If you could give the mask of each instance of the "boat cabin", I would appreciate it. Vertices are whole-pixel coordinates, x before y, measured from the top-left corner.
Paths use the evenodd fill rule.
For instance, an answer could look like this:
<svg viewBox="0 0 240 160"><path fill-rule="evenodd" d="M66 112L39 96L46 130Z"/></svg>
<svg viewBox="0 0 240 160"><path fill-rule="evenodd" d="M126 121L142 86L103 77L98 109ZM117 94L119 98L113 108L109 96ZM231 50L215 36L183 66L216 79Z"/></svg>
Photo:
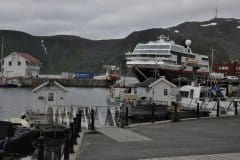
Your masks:
<svg viewBox="0 0 240 160"><path fill-rule="evenodd" d="M49 81L40 85L32 90L34 96L33 97L33 108L34 112L41 114L47 114L49 110L50 107L54 105L59 106L64 104L64 98L67 91L67 89L57 82L55 81Z"/></svg>

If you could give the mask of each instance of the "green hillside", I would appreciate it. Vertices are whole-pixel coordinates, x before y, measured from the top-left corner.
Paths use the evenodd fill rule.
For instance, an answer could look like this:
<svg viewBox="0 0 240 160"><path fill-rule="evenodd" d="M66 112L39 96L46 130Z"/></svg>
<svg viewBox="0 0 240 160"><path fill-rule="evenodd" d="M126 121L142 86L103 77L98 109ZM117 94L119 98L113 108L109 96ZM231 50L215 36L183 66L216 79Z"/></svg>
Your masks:
<svg viewBox="0 0 240 160"><path fill-rule="evenodd" d="M134 32L122 39L98 40L90 40L75 36L62 35L52 36L35 36L25 33L17 31L0 30L0 36L4 37L4 54L5 56L14 51L21 52L26 52L31 54L37 58L43 63L41 71L43 73L55 74L63 72L88 71L98 73L102 72L102 64L108 64L121 65L126 73L127 71L125 66L124 53L132 51L137 43L142 42L146 42L156 40L159 35L163 34L169 37L177 43L183 44L186 39L192 39L192 51L203 54L210 55L211 53L210 49L215 49L215 56L214 60L218 62L224 62L232 58L236 60L240 58L240 26L240 20L236 19L219 19L215 19L203 22L186 22L174 27L163 29L152 29ZM41 45L41 40L43 40L48 51L47 55Z"/></svg>

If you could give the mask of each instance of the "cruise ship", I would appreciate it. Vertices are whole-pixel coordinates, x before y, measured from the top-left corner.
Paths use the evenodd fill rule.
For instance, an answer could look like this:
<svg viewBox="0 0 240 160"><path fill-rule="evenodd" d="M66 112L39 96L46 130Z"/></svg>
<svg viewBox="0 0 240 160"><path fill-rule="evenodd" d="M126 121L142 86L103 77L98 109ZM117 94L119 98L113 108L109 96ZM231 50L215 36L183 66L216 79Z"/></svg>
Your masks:
<svg viewBox="0 0 240 160"><path fill-rule="evenodd" d="M168 80L172 81L174 78L175 80L179 77L193 77L193 75L203 77L207 77L210 71L209 60L208 56L195 53L192 52L190 47L191 43L191 40L186 40L185 43L187 47L182 46L177 44L176 45L174 41L170 41L168 37L163 35L159 36L157 41L151 41L147 43L141 43L137 44L133 52L129 52L125 54L126 62L127 67L132 70L135 74L138 80L141 82L151 77L156 78L161 76L165 76Z"/></svg>

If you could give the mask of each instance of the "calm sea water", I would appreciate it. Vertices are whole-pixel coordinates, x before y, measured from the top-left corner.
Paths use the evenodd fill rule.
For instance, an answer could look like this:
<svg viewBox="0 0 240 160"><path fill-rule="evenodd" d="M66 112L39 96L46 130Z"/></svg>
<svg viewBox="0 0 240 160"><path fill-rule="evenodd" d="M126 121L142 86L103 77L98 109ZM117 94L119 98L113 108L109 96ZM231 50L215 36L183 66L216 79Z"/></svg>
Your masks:
<svg viewBox="0 0 240 160"><path fill-rule="evenodd" d="M18 117L22 114L27 110L31 109L33 102L33 94L30 88L0 88L0 120L4 120L13 117ZM74 104L83 105L102 105L100 106L106 105L106 97L109 93L109 89L105 88L66 88L68 89L68 93L66 95L64 104L69 105Z"/></svg>

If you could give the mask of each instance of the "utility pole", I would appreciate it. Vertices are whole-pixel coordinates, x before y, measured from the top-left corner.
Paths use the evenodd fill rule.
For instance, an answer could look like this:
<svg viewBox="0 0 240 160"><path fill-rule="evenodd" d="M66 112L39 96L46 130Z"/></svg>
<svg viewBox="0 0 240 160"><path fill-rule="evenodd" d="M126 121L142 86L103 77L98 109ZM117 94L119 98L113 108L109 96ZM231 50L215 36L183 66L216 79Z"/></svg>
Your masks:
<svg viewBox="0 0 240 160"><path fill-rule="evenodd" d="M1 66L1 76L3 73L3 42L4 38L2 36L1 39L1 55L0 62L1 60L0 66L1 64L0 68Z"/></svg>

